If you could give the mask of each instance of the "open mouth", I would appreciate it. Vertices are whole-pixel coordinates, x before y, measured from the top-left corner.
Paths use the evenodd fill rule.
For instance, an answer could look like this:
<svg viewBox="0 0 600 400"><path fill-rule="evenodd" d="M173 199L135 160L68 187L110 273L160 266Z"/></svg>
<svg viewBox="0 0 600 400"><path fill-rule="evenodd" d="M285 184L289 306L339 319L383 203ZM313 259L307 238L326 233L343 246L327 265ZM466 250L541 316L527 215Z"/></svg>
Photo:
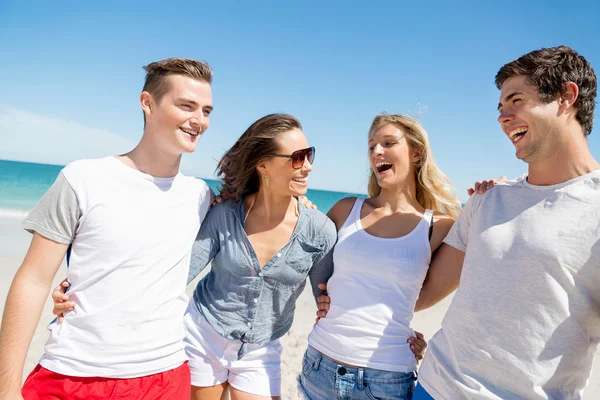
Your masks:
<svg viewBox="0 0 600 400"><path fill-rule="evenodd" d="M528 127L520 127L513 129L508 132L509 137L513 144L515 144L519 141L526 135L528 131Z"/></svg>
<svg viewBox="0 0 600 400"><path fill-rule="evenodd" d="M200 132L185 128L180 127L180 130L191 137L193 139L194 139L200 135Z"/></svg>
<svg viewBox="0 0 600 400"><path fill-rule="evenodd" d="M392 168L392 163L386 162L377 162L375 165L376 168L378 173L382 173Z"/></svg>
<svg viewBox="0 0 600 400"><path fill-rule="evenodd" d="M296 178L291 179L296 183L302 185L306 185L307 183L307 177L300 177Z"/></svg>

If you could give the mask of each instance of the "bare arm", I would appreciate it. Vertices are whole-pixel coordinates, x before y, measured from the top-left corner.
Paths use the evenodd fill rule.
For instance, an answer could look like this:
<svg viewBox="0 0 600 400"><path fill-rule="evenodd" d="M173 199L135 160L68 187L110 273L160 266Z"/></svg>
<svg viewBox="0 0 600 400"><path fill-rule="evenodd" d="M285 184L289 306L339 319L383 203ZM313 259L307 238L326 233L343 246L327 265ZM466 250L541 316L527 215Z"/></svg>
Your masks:
<svg viewBox="0 0 600 400"><path fill-rule="evenodd" d="M45 302L50 290L53 279L64 258L68 245L59 243L35 233L26 256L13 281L9 291L5 307L0 330L0 399L21 398L21 381L26 355Z"/></svg>
<svg viewBox="0 0 600 400"><path fill-rule="evenodd" d="M433 306L450 294L458 287L462 270L465 253L450 246L444 243L439 248L432 261L415 307L415 311L419 311Z"/></svg>

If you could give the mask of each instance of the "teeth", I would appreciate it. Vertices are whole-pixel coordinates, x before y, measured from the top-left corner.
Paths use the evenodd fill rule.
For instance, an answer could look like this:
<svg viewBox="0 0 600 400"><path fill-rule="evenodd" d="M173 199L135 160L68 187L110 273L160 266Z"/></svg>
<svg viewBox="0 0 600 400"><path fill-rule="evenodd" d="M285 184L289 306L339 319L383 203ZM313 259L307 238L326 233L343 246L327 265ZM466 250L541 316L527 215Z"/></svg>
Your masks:
<svg viewBox="0 0 600 400"><path fill-rule="evenodd" d="M306 182L307 179L305 178L293 178L294 181L303 183Z"/></svg>
<svg viewBox="0 0 600 400"><path fill-rule="evenodd" d="M180 128L183 132L187 133L193 136L197 136L199 133L199 132L191 130L186 129L184 128Z"/></svg>
<svg viewBox="0 0 600 400"><path fill-rule="evenodd" d="M385 165L390 165L391 167L392 163L386 162L378 162L375 164L377 168L378 168Z"/></svg>
<svg viewBox="0 0 600 400"><path fill-rule="evenodd" d="M527 132L528 128L524 127L520 127L518 128L517 128L508 132L510 137L510 138L514 140L516 135L518 134Z"/></svg>

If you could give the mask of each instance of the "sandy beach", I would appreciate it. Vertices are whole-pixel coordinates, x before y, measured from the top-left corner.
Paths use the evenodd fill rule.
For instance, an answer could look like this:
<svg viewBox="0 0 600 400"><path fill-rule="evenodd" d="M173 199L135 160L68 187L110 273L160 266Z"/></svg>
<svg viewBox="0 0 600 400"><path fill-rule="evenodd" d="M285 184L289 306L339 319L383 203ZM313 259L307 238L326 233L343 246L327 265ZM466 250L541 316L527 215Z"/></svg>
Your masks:
<svg viewBox="0 0 600 400"><path fill-rule="evenodd" d="M314 322L316 308L308 287L298 301L294 324L290 332L282 338L283 352L282 372L283 380L282 399L297 399L297 395L295 379L300 371L302 357L307 344L306 337ZM28 248L30 237L28 233L20 229L20 217L0 217L0 304L2 312L9 287L16 272ZM51 298L47 299L44 310L43 315L38 325L26 360L23 379L37 363L43 351L43 347L47 337L47 331L46 327L53 318L51 314ZM416 314L413 321L413 328L424 333L429 340L439 327L444 314L452 298L448 298L443 302L429 310ZM591 400L600 398L600 356L597 356L589 383L585 392L584 400ZM66 275L64 264L56 276L54 285L58 284ZM186 288L189 296L195 287L195 281Z"/></svg>

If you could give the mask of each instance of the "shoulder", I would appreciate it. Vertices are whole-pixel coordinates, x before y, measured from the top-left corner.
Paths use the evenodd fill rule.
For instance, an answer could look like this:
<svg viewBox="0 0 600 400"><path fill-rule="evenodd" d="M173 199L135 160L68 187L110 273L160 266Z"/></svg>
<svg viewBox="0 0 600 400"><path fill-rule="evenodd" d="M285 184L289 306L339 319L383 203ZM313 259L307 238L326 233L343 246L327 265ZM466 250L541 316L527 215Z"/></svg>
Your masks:
<svg viewBox="0 0 600 400"><path fill-rule="evenodd" d="M503 183L496 184L496 185L482 194L474 194L469 198L464 207L464 210L472 213L476 212L483 207L489 208L490 207L495 207L499 202L501 206L504 206L505 198L512 196L526 188L524 181L527 175L525 175L514 180L509 180Z"/></svg>
<svg viewBox="0 0 600 400"><path fill-rule="evenodd" d="M334 223L338 230L341 228L348 217L358 197L347 197L338 201L329 211L327 215Z"/></svg>
<svg viewBox="0 0 600 400"><path fill-rule="evenodd" d="M337 230L335 225L329 217L320 211L310 208L303 210L309 218L309 236L313 239L319 239L324 240L327 242L335 241L337 238Z"/></svg>
<svg viewBox="0 0 600 400"><path fill-rule="evenodd" d="M212 190L208 184L202 179L191 176L182 175L182 177L186 185L188 185L189 189L199 193L201 200L212 201L214 194Z"/></svg>
<svg viewBox="0 0 600 400"><path fill-rule="evenodd" d="M433 220L434 224L433 226L432 241L435 241L436 237L440 237L440 242L447 235L454 223L455 219L441 212L435 211L433 216Z"/></svg>
<svg viewBox="0 0 600 400"><path fill-rule="evenodd" d="M90 159L82 159L74 161L66 165L61 171L62 174L70 184L81 181L82 183L89 182L90 177L98 174L99 173L106 173L108 166L115 160L111 160L112 157L102 157L104 158Z"/></svg>
<svg viewBox="0 0 600 400"><path fill-rule="evenodd" d="M239 203L235 203L230 200L222 200L222 201L216 204L210 208L210 214L221 215L232 215L233 217L233 214L239 205Z"/></svg>

